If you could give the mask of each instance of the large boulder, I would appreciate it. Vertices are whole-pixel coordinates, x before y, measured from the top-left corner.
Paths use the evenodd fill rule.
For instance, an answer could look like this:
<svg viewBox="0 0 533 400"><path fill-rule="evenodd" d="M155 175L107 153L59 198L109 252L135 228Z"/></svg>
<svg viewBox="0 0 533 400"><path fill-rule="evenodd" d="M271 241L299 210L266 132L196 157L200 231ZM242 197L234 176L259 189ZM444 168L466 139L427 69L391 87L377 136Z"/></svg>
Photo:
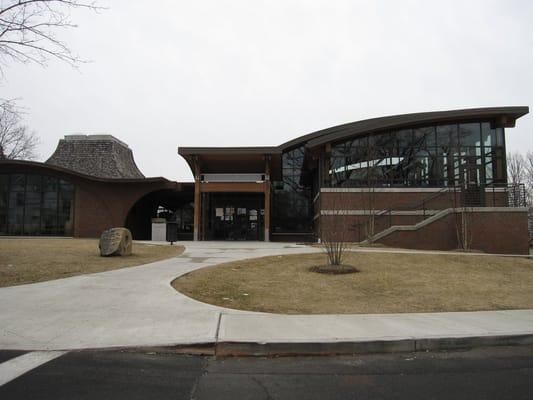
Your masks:
<svg viewBox="0 0 533 400"><path fill-rule="evenodd" d="M131 255L132 251L132 236L130 231L126 228L112 228L103 232L100 238L99 244L100 254L102 256L122 256Z"/></svg>

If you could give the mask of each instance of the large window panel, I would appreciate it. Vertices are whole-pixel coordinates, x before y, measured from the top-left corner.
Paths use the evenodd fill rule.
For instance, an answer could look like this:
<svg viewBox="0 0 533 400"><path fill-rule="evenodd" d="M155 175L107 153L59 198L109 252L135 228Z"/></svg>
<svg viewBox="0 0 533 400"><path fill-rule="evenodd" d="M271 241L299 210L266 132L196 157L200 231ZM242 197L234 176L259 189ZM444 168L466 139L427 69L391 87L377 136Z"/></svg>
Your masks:
<svg viewBox="0 0 533 400"><path fill-rule="evenodd" d="M434 147L436 142L435 131L435 127L431 126L432 127L426 127L415 129L413 131L413 145L419 149L427 148L430 147Z"/></svg>
<svg viewBox="0 0 533 400"><path fill-rule="evenodd" d="M42 175L27 175L26 183L25 198L24 223L24 233L30 235L38 235L40 232L41 204L42 190Z"/></svg>
<svg viewBox="0 0 533 400"><path fill-rule="evenodd" d="M22 174L14 174L10 176L10 189L8 199L8 230L9 234L19 235L23 234L24 214L25 198L26 176Z"/></svg>
<svg viewBox="0 0 533 400"><path fill-rule="evenodd" d="M71 235L73 226L73 213L74 189L73 185L60 179L59 186L58 218L58 233L65 235Z"/></svg>
<svg viewBox="0 0 533 400"><path fill-rule="evenodd" d="M469 123L465 124L459 124L459 139L461 147L476 147L481 146L481 140L480 123Z"/></svg>
<svg viewBox="0 0 533 400"><path fill-rule="evenodd" d="M333 144L330 162L330 178L329 185L340 187L367 186L371 183L380 186L432 186L437 187L463 184L474 172L478 176L477 180L480 185L496 183L500 184L505 183L504 132L503 128L493 128L489 121L474 122L420 127L373 134L339 143Z"/></svg>
<svg viewBox="0 0 533 400"><path fill-rule="evenodd" d="M7 234L7 226L8 204L9 182L9 177L7 174L0 175L0 235L4 235Z"/></svg>
<svg viewBox="0 0 533 400"><path fill-rule="evenodd" d="M75 189L72 184L66 181L60 180L56 177L37 174L6 174L0 176L0 234L5 235L72 235L72 227Z"/></svg>
<svg viewBox="0 0 533 400"><path fill-rule="evenodd" d="M286 152L282 154L282 185L274 185L272 225L274 233L304 233L312 231L312 203L311 199L312 187L312 181L309 171L304 169L305 149L303 146ZM333 174L332 178L335 179L335 185L341 183L337 180L344 179L345 172L337 174ZM344 153L341 157L337 157L339 167L344 163ZM335 164L335 158L333 158L331 163Z"/></svg>
<svg viewBox="0 0 533 400"><path fill-rule="evenodd" d="M458 139L457 141L458 136L457 131L457 124L451 125L441 125L436 127L436 144L438 148L444 149L448 149L452 147L457 147Z"/></svg>

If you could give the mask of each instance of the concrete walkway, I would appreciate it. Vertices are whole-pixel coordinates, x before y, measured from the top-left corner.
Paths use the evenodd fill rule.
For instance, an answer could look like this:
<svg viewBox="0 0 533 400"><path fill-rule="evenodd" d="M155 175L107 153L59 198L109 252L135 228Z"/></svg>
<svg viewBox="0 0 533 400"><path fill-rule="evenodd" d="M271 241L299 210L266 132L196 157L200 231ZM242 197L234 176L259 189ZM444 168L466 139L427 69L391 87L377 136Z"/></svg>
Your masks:
<svg viewBox="0 0 533 400"><path fill-rule="evenodd" d="M231 310L198 302L176 292L169 284L173 279L192 270L231 261L273 255L317 252L321 250L293 244L252 242L185 242L186 250L182 256L146 265L40 283L0 289L0 349L43 350L63 350L139 346L164 346L209 343L225 344L224 351L231 352L231 346L236 344L236 351L247 351L241 345L267 343L289 346L299 343L304 344L397 342L420 348L424 340L434 339L516 337L519 342L533 340L533 310L481 312L373 315L279 315Z"/></svg>

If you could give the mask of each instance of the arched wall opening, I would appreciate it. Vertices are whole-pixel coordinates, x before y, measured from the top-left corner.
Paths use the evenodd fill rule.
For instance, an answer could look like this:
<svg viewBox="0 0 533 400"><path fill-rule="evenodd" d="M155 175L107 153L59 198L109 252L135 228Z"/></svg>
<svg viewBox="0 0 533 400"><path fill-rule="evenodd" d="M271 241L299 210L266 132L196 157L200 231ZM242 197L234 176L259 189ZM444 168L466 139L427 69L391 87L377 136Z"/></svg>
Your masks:
<svg viewBox="0 0 533 400"><path fill-rule="evenodd" d="M193 233L192 220L192 216L190 223L188 217L193 211L194 194L192 190L185 191L181 191L169 189L161 189L147 194L139 199L131 208L126 218L125 225L132 233L133 239L138 240L151 240L151 234L152 218L156 218L160 216L167 218L176 218L179 223L180 238L183 240L192 240Z"/></svg>

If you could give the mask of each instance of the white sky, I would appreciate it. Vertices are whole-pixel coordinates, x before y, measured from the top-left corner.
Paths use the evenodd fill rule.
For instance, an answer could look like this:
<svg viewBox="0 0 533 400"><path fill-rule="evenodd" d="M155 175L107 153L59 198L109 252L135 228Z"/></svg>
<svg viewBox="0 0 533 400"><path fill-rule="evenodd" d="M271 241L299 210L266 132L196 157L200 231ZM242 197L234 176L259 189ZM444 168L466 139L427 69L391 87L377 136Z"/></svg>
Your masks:
<svg viewBox="0 0 533 400"><path fill-rule="evenodd" d="M101 13L76 11L72 16L79 28L62 32L59 37L81 56L92 61L77 69L52 61L47 68L31 65L12 64L4 70L4 79L0 84L0 98L18 98L27 111L25 123L41 137L40 160L46 160L66 133L109 133L130 144L139 167L146 176L164 176L170 179L191 181L190 169L177 153L177 146L230 146L275 145L312 131L366 118L402 113L490 106L533 105L533 2L528 0L411 1L275 0L211 0L180 1L100 0L100 4L111 8ZM508 129L508 150L533 151L533 117L527 116L517 121L516 129Z"/></svg>

